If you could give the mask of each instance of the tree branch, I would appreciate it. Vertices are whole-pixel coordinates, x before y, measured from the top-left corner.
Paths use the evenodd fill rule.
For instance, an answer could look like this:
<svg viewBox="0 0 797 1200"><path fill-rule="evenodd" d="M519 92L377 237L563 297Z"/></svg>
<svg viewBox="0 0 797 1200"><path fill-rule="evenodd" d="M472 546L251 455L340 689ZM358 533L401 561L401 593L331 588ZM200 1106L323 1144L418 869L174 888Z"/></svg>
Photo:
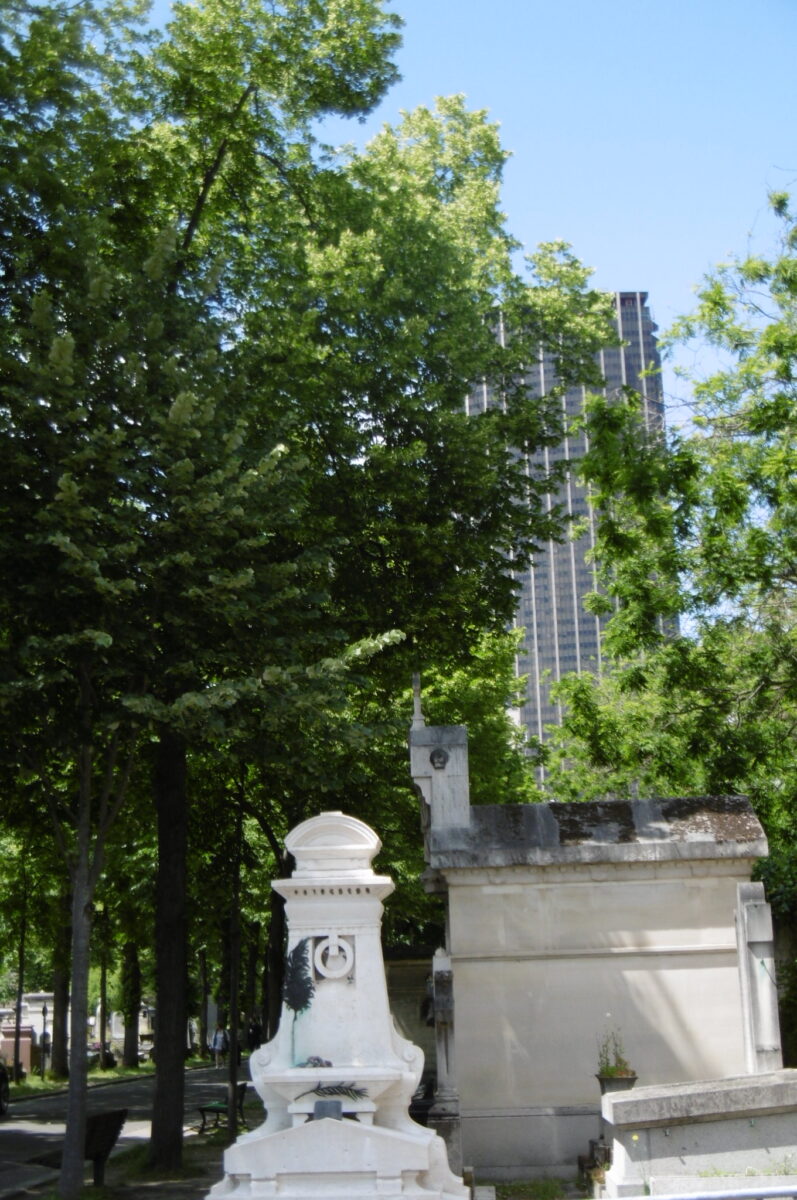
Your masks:
<svg viewBox="0 0 797 1200"><path fill-rule="evenodd" d="M272 827L261 811L241 796L240 800L242 811L256 821L267 840L278 863L282 863L285 857L283 848Z"/></svg>
<svg viewBox="0 0 797 1200"><path fill-rule="evenodd" d="M229 144L229 133L222 138L211 162L205 171L200 189L195 201L180 247L180 255L170 287L170 292L175 291L177 284L177 277L199 226L207 200L227 155ZM248 84L231 113L229 117L229 125L233 127L248 100L256 90L254 84Z"/></svg>

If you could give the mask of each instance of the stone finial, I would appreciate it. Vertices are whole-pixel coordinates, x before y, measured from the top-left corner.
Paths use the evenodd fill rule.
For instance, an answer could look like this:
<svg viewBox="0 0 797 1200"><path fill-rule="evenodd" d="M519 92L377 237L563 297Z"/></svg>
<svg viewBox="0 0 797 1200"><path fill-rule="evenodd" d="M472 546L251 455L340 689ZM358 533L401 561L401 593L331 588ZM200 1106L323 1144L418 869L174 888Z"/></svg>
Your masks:
<svg viewBox="0 0 797 1200"><path fill-rule="evenodd" d="M421 683L420 673L416 672L412 676L413 696L413 717L411 729L420 729L425 727L425 721L422 710Z"/></svg>
<svg viewBox="0 0 797 1200"><path fill-rule="evenodd" d="M423 799L425 807L422 811L425 820L428 815L432 828L439 830L445 827L468 827L470 819L467 731L465 726L422 726L418 728L413 725L409 734L411 776Z"/></svg>
<svg viewBox="0 0 797 1200"><path fill-rule="evenodd" d="M374 831L362 821L337 811L329 811L304 821L290 832L285 839L285 847L293 856L296 863L293 878L299 878L331 875L337 877L372 877L371 862L381 848L381 841Z"/></svg>

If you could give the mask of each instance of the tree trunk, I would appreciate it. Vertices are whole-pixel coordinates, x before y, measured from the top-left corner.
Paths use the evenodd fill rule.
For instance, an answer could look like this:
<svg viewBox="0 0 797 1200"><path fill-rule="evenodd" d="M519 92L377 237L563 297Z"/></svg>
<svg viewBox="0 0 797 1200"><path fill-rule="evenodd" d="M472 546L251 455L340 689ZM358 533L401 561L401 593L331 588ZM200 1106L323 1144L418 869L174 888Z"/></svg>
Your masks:
<svg viewBox="0 0 797 1200"><path fill-rule="evenodd" d="M162 733L158 744L154 778L158 839L158 864L156 882L156 1009L155 1042L156 1075L149 1162L154 1166L168 1170L180 1168L182 1160L187 981L186 861L187 843L186 746L180 735L167 731Z"/></svg>
<svg viewBox="0 0 797 1200"><path fill-rule="evenodd" d="M64 919L58 923L58 935L54 949L53 962L53 993L51 1074L58 1078L67 1078L69 1073L68 1054L68 1024L72 928L71 924L72 892L67 886L61 894L61 912L65 914Z"/></svg>
<svg viewBox="0 0 797 1200"><path fill-rule="evenodd" d="M57 1193L62 1200L76 1200L83 1186L83 1153L86 1123L88 987L91 922L91 889L89 871L89 846L90 830L87 811L78 822L77 857L73 877L72 930L72 979L69 1072L65 1139Z"/></svg>
<svg viewBox="0 0 797 1200"><path fill-rule="evenodd" d="M240 870L242 823L242 806L239 800L236 819L232 890L232 901L229 926L229 950L230 972L229 978L230 1018L229 1028L230 1050L228 1084L228 1123L231 1142L236 1139L238 1126L237 1096L238 1062L240 1039L240 999L239 995L240 983L241 930L240 921Z"/></svg>
<svg viewBox="0 0 797 1200"><path fill-rule="evenodd" d="M267 956L267 1002L265 1041L275 1038L279 1025L282 1000L282 989L284 973L285 937L286 930L284 900L273 888L270 899L270 917ZM287 860L284 855L279 864L281 878L287 869Z"/></svg>
<svg viewBox="0 0 797 1200"><path fill-rule="evenodd" d="M22 999L24 990L25 952L27 928L27 880L23 874L19 930L18 939L17 986L15 1008L15 1021L13 1061L13 1077L15 1082L20 1082L22 1078L22 1066L20 1058Z"/></svg>
<svg viewBox="0 0 797 1200"><path fill-rule="evenodd" d="M232 945L231 952L230 1003L228 1085L228 1122L230 1141L236 1140L238 1127L237 1094L240 1036L239 1019L239 945L238 922L233 918L231 934Z"/></svg>
<svg viewBox="0 0 797 1200"><path fill-rule="evenodd" d="M71 958L72 980L69 1059L69 1078L64 1146L57 1189L60 1200L76 1200L82 1188L87 1104L87 1035L92 899L102 866L104 840L113 817L106 809L108 794L103 794L100 809L104 814L98 826L92 849L92 817L94 754L92 745L91 682L89 671L81 673L80 706L84 738L78 754L78 796L73 857L69 867L72 890L72 919ZM115 748L108 747L111 754L106 776L111 779L115 763ZM117 800L121 803L126 785L122 784Z"/></svg>
<svg viewBox="0 0 797 1200"><path fill-rule="evenodd" d="M108 1055L106 1051L107 1005L107 914L103 911L101 933L102 937L100 971L99 1035L99 1068L104 1071L108 1068Z"/></svg>
<svg viewBox="0 0 797 1200"><path fill-rule="evenodd" d="M261 927L259 922L251 922L247 930L247 947L243 1002L247 1032L252 1023L256 1021L258 1008L257 987L257 972L260 947L260 939Z"/></svg>
<svg viewBox="0 0 797 1200"><path fill-rule="evenodd" d="M139 1043L139 1023L141 1004L141 973L137 946L134 941L125 941L122 951L122 1005L124 1029L123 1066L138 1069L139 1063L138 1051Z"/></svg>
<svg viewBox="0 0 797 1200"><path fill-rule="evenodd" d="M230 997L231 959L230 955L231 943L231 931L232 917L228 914L223 916L219 924L221 956L216 997L218 1021L226 1028L230 1017Z"/></svg>
<svg viewBox="0 0 797 1200"><path fill-rule="evenodd" d="M207 952L203 947L199 952L200 1011L199 1024L199 1052L202 1057L207 1057L208 1053L209 1032L208 1027L208 1006L209 990L207 966Z"/></svg>

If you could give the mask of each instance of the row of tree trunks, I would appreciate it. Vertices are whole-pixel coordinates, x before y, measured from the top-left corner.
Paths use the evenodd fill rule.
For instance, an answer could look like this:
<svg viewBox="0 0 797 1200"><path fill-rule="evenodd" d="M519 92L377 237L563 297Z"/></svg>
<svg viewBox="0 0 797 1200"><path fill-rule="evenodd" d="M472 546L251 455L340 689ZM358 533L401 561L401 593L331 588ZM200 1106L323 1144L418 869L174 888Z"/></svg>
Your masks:
<svg viewBox="0 0 797 1200"><path fill-rule="evenodd" d="M158 743L153 779L158 838L158 864L156 878L156 1048L157 1062L150 1157L154 1165L171 1169L181 1165L187 1018L187 928L186 899L188 814L186 744L180 736L166 731ZM102 1063L108 1012L107 993L108 949L101 912L92 922L94 871L89 833L91 754L86 746L83 767L83 808L79 816L71 885L63 890L59 910L68 916L58 922L53 948L52 1071L70 1080L67 1107L68 1137L58 1187L60 1197L73 1197L82 1185L83 1161L78 1149L84 1142L87 1063L88 975L92 930L102 935L99 1037ZM238 1047L246 1031L239 1028L241 993L241 965L240 876L244 809L238 804L226 960L229 1000L231 1133L236 1133L235 1088L238 1076ZM284 910L281 898L272 893L262 1008L265 1038L275 1035L279 1019L284 939ZM138 1066L138 1028L142 994L141 968L136 940L128 938L122 947L122 985L125 1032L124 1061L128 1067ZM255 979L260 942L260 925L254 925L246 962L247 1020L255 1017ZM199 1039L204 1048L208 1035L207 1004L210 991L205 950L199 957L202 997ZM25 928L23 916L18 942L17 1040L25 964ZM284 874L289 864L283 856L277 873ZM17 1041L14 1062L20 1062ZM70 1057L68 1044L76 1050Z"/></svg>
<svg viewBox="0 0 797 1200"><path fill-rule="evenodd" d="M168 1170L180 1168L182 1161L184 1083L187 1025L187 938L186 889L188 809L186 783L186 747L184 739L171 731L161 733L156 752L154 787L158 841L158 861L156 879L156 1015L155 1034L156 1074L150 1152L151 1165Z"/></svg>

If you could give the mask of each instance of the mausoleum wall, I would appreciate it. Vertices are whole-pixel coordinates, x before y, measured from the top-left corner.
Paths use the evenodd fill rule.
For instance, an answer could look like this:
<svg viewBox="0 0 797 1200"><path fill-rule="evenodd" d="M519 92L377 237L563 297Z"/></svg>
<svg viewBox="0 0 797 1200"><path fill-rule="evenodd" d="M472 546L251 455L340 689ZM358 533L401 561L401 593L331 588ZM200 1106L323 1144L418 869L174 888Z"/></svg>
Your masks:
<svg viewBox="0 0 797 1200"><path fill-rule="evenodd" d="M697 1081L776 1068L779 1057L766 903L749 881L754 863L768 852L762 828L745 797L713 796L567 804L471 806L467 792L466 738L459 727L426 728L417 712L410 736L412 774L421 797L429 887L446 893L453 1013L445 1018L451 1068L447 1083L449 1120L454 1096L458 1096L463 1161L493 1179L571 1170L601 1131L598 1044L614 1030L641 1085ZM745 911L737 942L737 910Z"/></svg>
<svg viewBox="0 0 797 1200"><path fill-rule="evenodd" d="M494 1170L529 1163L532 1142L538 1142L538 1163L572 1163L599 1131L598 1041L607 1030L619 1030L626 1055L642 1083L705 1079L746 1071L734 919L737 884L749 878L749 863L699 860L683 864L514 869L447 873L459 1092L464 1160Z"/></svg>

